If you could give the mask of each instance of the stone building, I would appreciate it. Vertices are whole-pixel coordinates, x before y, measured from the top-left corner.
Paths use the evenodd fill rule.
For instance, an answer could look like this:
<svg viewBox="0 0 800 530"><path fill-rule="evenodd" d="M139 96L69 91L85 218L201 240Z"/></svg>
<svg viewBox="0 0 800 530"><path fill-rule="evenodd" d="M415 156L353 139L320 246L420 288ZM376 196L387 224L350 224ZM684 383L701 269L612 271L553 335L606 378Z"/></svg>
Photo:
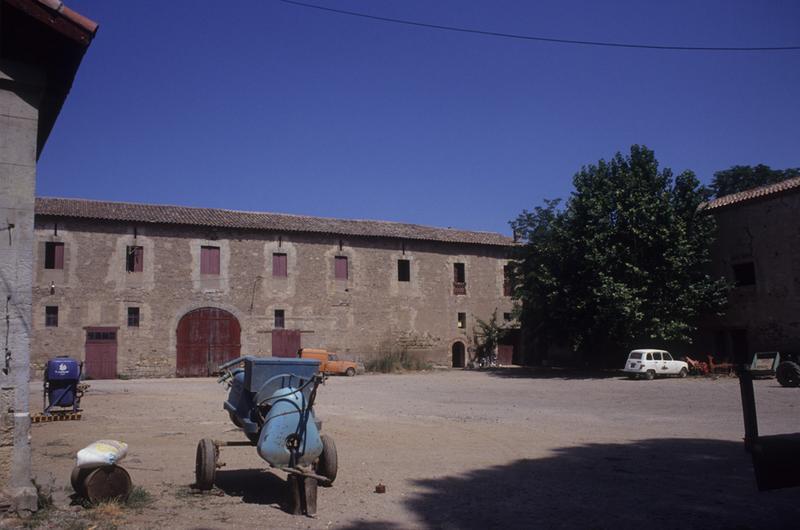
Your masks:
<svg viewBox="0 0 800 530"><path fill-rule="evenodd" d="M300 347L324 348L361 361L389 351L404 351L446 366L465 366L477 318L488 320L496 309L501 320L510 316L512 303L504 269L512 240L496 233L462 231L388 222L343 220L265 213L39 197L36 203L32 356L36 363L61 354L84 358L89 377L207 375L222 361L245 354L293 356ZM502 348L511 362L510 344Z"/></svg>
<svg viewBox="0 0 800 530"><path fill-rule="evenodd" d="M31 511L37 509L37 495L31 479L29 389L32 261L35 183L37 162L71 87L80 62L97 29L97 24L64 6L58 0L0 0L0 301L2 314L0 328L3 350L0 360L0 510Z"/></svg>
<svg viewBox="0 0 800 530"><path fill-rule="evenodd" d="M800 353L800 177L778 183L718 198L707 204L706 211L714 215L718 226L717 238L712 249L712 271L715 276L727 278L735 286L730 290L728 306L723 317L708 317L702 323L696 350L721 358L733 358L759 351L774 351Z"/></svg>

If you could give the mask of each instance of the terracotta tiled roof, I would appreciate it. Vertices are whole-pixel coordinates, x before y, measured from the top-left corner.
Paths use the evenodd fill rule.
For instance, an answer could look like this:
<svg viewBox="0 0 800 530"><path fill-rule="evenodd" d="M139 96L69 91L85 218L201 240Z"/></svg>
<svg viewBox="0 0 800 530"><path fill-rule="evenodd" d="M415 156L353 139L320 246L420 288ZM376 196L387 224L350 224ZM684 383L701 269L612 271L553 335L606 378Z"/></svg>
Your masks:
<svg viewBox="0 0 800 530"><path fill-rule="evenodd" d="M741 192L720 197L706 203L705 209L716 209L773 195L792 190L800 190L800 177L789 179L773 184L747 190Z"/></svg>
<svg viewBox="0 0 800 530"><path fill-rule="evenodd" d="M260 212L250 212L204 208L58 198L37 198L35 208L36 215L147 223L192 225L223 228L246 229L291 232L322 233L351 236L380 237L486 245L509 246L514 244L512 239L497 233L468 231L384 221L360 220L350 220Z"/></svg>

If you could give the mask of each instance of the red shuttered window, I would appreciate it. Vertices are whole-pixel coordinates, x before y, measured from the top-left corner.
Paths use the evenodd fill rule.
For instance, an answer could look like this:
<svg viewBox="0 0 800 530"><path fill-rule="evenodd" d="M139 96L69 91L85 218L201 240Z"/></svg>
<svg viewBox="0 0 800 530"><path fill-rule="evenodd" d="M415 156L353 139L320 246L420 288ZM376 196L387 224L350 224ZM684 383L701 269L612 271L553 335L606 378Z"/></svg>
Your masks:
<svg viewBox="0 0 800 530"><path fill-rule="evenodd" d="M128 246L126 254L126 272L143 272L143 247L139 246Z"/></svg>
<svg viewBox="0 0 800 530"><path fill-rule="evenodd" d="M334 266L335 264L335 279L340 280L348 280L348 257L344 256L336 256Z"/></svg>
<svg viewBox="0 0 800 530"><path fill-rule="evenodd" d="M64 244L57 242L45 242L45 269L64 269Z"/></svg>
<svg viewBox="0 0 800 530"><path fill-rule="evenodd" d="M287 259L287 254L283 253L273 253L273 270L272 275L279 277L284 277L288 276Z"/></svg>
<svg viewBox="0 0 800 530"><path fill-rule="evenodd" d="M201 274L214 275L219 275L220 271L220 251L219 247L205 246L201 246Z"/></svg>

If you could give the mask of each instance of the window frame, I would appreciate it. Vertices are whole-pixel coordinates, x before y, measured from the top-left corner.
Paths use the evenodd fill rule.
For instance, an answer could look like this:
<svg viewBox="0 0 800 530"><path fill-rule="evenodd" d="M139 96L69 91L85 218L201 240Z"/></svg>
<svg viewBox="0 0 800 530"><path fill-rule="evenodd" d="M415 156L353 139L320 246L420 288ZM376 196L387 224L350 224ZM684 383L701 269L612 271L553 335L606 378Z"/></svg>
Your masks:
<svg viewBox="0 0 800 530"><path fill-rule="evenodd" d="M336 280L345 281L349 279L349 261L348 256L338 256L334 256L334 277ZM343 266L339 265L343 264Z"/></svg>
<svg viewBox="0 0 800 530"><path fill-rule="evenodd" d="M141 311L139 307L127 307L127 326L130 327L139 328L141 321Z"/></svg>
<svg viewBox="0 0 800 530"><path fill-rule="evenodd" d="M272 252L272 277L288 277L288 254L285 252Z"/></svg>
<svg viewBox="0 0 800 530"><path fill-rule="evenodd" d="M411 282L411 264L410 259L400 258L397 261L397 282Z"/></svg>
<svg viewBox="0 0 800 530"><path fill-rule="evenodd" d="M513 292L512 273L512 264L505 264L503 267L503 296L512 296Z"/></svg>
<svg viewBox="0 0 800 530"><path fill-rule="evenodd" d="M59 306L55 305L56 306L47 305L49 306L45 306L45 327L59 327Z"/></svg>
<svg viewBox="0 0 800 530"><path fill-rule="evenodd" d="M62 242L55 242L49 241L45 243L44 269L51 270L64 270L64 254L65 244Z"/></svg>
<svg viewBox="0 0 800 530"><path fill-rule="evenodd" d="M143 272L143 254L144 248L140 245L126 245L126 258L125 269L127 273Z"/></svg>
<svg viewBox="0 0 800 530"><path fill-rule="evenodd" d="M453 265L453 295L466 295L466 265L462 262L455 262Z"/></svg>
<svg viewBox="0 0 800 530"><path fill-rule="evenodd" d="M208 276L219 276L220 272L221 250L219 246L207 245L201 245L200 250L200 274Z"/></svg>

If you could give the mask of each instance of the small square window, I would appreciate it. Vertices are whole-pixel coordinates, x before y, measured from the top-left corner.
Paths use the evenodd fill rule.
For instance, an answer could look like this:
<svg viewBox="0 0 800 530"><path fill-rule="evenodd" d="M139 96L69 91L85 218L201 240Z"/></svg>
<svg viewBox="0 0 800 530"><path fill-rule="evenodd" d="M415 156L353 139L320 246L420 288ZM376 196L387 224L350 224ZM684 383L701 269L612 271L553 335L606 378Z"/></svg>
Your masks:
<svg viewBox="0 0 800 530"><path fill-rule="evenodd" d="M58 306L45 306L45 327L58 327L58 316L59 310Z"/></svg>
<svg viewBox="0 0 800 530"><path fill-rule="evenodd" d="M127 246L126 255L126 272L142 272L143 268L143 247L139 246Z"/></svg>
<svg viewBox="0 0 800 530"><path fill-rule="evenodd" d="M410 261L406 259L399 259L397 263L398 267L398 281L403 282L410 282Z"/></svg>
<svg viewBox="0 0 800 530"><path fill-rule="evenodd" d="M466 313L460 312L457 315L457 325L458 329L466 329Z"/></svg>
<svg viewBox="0 0 800 530"><path fill-rule="evenodd" d="M214 275L220 275L220 248L213 246L201 246L201 266L200 270L201 274Z"/></svg>
<svg viewBox="0 0 800 530"><path fill-rule="evenodd" d="M756 284L756 278L754 264L753 262L742 263L733 265L733 269L735 284L737 287L754 285Z"/></svg>
<svg viewBox="0 0 800 530"><path fill-rule="evenodd" d="M334 266L335 264L335 279L340 280L348 280L348 257L344 256L336 256Z"/></svg>
<svg viewBox="0 0 800 530"><path fill-rule="evenodd" d="M273 266L272 275L276 277L287 277L288 275L287 254L283 253L273 253L273 261L272 259Z"/></svg>
<svg viewBox="0 0 800 530"><path fill-rule="evenodd" d="M45 269L64 269L64 244L57 242L45 242Z"/></svg>
<svg viewBox="0 0 800 530"><path fill-rule="evenodd" d="M507 313L503 313L503 317L504 321L508 322L512 320L512 313L506 312Z"/></svg>
<svg viewBox="0 0 800 530"><path fill-rule="evenodd" d="M136 307L129 307L127 311L128 327L139 327L140 323L140 308Z"/></svg>
<svg viewBox="0 0 800 530"><path fill-rule="evenodd" d="M285 314L284 310L280 309L276 309L274 312L274 329L283 329L285 326Z"/></svg>

